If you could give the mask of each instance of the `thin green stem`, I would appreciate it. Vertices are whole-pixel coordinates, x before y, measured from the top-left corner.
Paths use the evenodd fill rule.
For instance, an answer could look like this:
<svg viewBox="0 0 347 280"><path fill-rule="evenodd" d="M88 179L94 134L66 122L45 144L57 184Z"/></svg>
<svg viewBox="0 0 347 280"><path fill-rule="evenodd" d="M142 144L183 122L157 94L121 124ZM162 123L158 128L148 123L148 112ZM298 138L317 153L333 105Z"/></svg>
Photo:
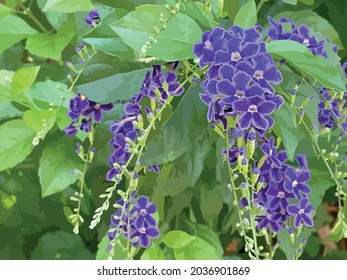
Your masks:
<svg viewBox="0 0 347 280"><path fill-rule="evenodd" d="M97 51L92 51L94 52L90 55L89 56L87 60L83 65L81 69L77 72L77 75L74 80L70 87L69 86L68 92L71 92L72 90L75 86L83 71L84 71L88 64L97 53Z"/></svg>
<svg viewBox="0 0 347 280"><path fill-rule="evenodd" d="M83 196L83 192L85 185L85 177L88 167L91 162L91 150L93 146L93 141L97 128L97 123L96 125L92 132L92 136L90 138L89 136L90 143L88 148L82 173L83 174L80 180L80 184L81 184L79 192L78 204L76 213L77 217L78 217L77 222L75 225L74 231L77 235L79 232L79 224L81 204Z"/></svg>
<svg viewBox="0 0 347 280"><path fill-rule="evenodd" d="M256 12L258 13L265 3L269 1L270 0L261 0L258 4L256 8Z"/></svg>
<svg viewBox="0 0 347 280"><path fill-rule="evenodd" d="M26 7L22 4L20 4L20 7L24 10L22 11L15 11L16 13L21 14L28 17L29 18L45 33L48 35L52 35L52 33L37 19L33 13L32 14L31 7L32 3L31 2L28 8Z"/></svg>

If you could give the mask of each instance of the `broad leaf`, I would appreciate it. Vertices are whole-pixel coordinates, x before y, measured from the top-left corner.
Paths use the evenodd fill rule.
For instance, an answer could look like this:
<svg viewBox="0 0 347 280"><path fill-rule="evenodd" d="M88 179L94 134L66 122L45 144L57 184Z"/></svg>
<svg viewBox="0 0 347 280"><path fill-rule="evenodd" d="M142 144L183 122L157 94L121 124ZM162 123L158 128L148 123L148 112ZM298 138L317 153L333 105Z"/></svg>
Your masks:
<svg viewBox="0 0 347 280"><path fill-rule="evenodd" d="M247 3L242 6L237 14L233 24L243 28L248 28L252 27L256 24L257 20L257 16L256 5L254 0L248 0Z"/></svg>
<svg viewBox="0 0 347 280"><path fill-rule="evenodd" d="M198 94L201 90L199 86L195 86L187 91L176 109L170 118L163 126L156 130L155 134L149 141L145 152L142 158L142 162L149 165L160 164L174 160L180 156L192 150L208 133L208 126L206 122L206 118L207 108L200 99Z"/></svg>
<svg viewBox="0 0 347 280"><path fill-rule="evenodd" d="M100 24L85 35L82 38L85 42L93 46L97 49L102 51L108 54L120 57L131 60L135 60L134 52L129 46L124 43L120 37L116 35L109 25L111 23L115 21L120 19L128 13L128 11L124 9L115 9L115 10L104 18L103 17Z"/></svg>
<svg viewBox="0 0 347 280"><path fill-rule="evenodd" d="M10 14L0 18L0 54L6 49L13 45L21 40L38 33L35 29L31 28L24 20L16 16Z"/></svg>
<svg viewBox="0 0 347 280"><path fill-rule="evenodd" d="M62 191L77 181L78 177L72 174L73 170L76 169L83 170L83 163L75 153L74 150L74 145L73 141L66 136L64 136L59 139L55 141L50 141L45 148L43 152L41 157L40 162L38 173L40 180L42 192L42 198Z"/></svg>
<svg viewBox="0 0 347 280"><path fill-rule="evenodd" d="M72 13L82 11L88 11L93 9L94 7L90 0L48 0L46 4L43 9L44 12L51 11L63 13Z"/></svg>
<svg viewBox="0 0 347 280"><path fill-rule="evenodd" d="M22 93L26 90L32 86L36 79L38 73L40 69L40 66L30 66L32 67L28 67L22 68L15 73L12 80L12 92L16 94Z"/></svg>
<svg viewBox="0 0 347 280"><path fill-rule="evenodd" d="M35 138L36 132L27 126L23 120L12 120L5 123L0 126L0 171L4 171L5 169L14 167L16 165L21 162L30 154L34 147L32 144L32 140Z"/></svg>
<svg viewBox="0 0 347 280"><path fill-rule="evenodd" d="M146 249L142 255L141 256L141 260L166 260L165 255L163 251L160 247L161 246L154 244L156 243L152 243L150 247Z"/></svg>
<svg viewBox="0 0 347 280"><path fill-rule="evenodd" d="M335 88L340 90L345 91L346 78L344 76L341 65L334 66L330 65L329 61L320 55L316 56L313 55L306 46L294 41L284 40L280 40L278 41L273 41L267 44L266 43L266 48L269 53L274 57L278 59L285 59L289 63L301 71L310 75L316 80L321 83L324 87L331 88Z"/></svg>
<svg viewBox="0 0 347 280"><path fill-rule="evenodd" d="M286 103L284 103L281 108L273 113L272 117L274 118L275 122L273 129L276 135L280 136L283 142L288 156L290 160L294 160L296 148L301 139L305 138L304 132L298 127L296 117L294 114L294 110Z"/></svg>
<svg viewBox="0 0 347 280"><path fill-rule="evenodd" d="M44 139L47 133L51 130L54 125L56 117L56 111L47 109L47 110L30 109L23 113L23 119L27 125L29 127L36 131L41 139Z"/></svg>
<svg viewBox="0 0 347 280"><path fill-rule="evenodd" d="M120 20L111 24L111 28L121 37L124 42L140 54L152 56L162 60L169 61L183 60L193 57L192 50L194 43L201 40L202 31L196 22L188 16L180 13L172 18L164 6L150 5L144 5L136 8L136 10L130 13ZM164 20L168 20L165 29L163 24L160 20L162 14Z"/></svg>
<svg viewBox="0 0 347 280"><path fill-rule="evenodd" d="M61 62L61 53L74 37L74 30L75 26L73 21L67 21L58 31L58 33L53 35L49 35L42 33L36 35L31 37L27 40L26 47L32 54L46 58L50 58Z"/></svg>
<svg viewBox="0 0 347 280"><path fill-rule="evenodd" d="M204 240L195 236L190 235L185 232L179 230L175 230L167 233L162 240L165 245L173 249L174 249L175 258L178 260L218 260L222 259L222 255L217 253L214 247Z"/></svg>

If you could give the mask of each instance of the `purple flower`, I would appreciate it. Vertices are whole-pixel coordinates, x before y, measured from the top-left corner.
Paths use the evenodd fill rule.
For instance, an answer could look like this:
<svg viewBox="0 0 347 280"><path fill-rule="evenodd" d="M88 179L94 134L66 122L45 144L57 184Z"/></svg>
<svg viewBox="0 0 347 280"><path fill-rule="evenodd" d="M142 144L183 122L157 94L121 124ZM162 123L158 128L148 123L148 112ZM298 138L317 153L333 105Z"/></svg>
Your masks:
<svg viewBox="0 0 347 280"><path fill-rule="evenodd" d="M266 131L270 126L269 120L265 117L269 115L275 110L275 103L271 101L267 101L263 98L258 96L253 96L255 97L251 97L234 101L232 105L234 115L235 114L240 114L240 118L238 119L238 123L239 127L243 130L249 129L251 126L260 130Z"/></svg>
<svg viewBox="0 0 347 280"><path fill-rule="evenodd" d="M299 170L295 169L292 167L288 166L285 172L285 179L284 188L289 192L293 192L298 200L302 197L302 193L306 195L310 193L311 191L310 187L306 184L310 179L311 178L310 173L308 170Z"/></svg>
<svg viewBox="0 0 347 280"><path fill-rule="evenodd" d="M146 249L150 244L150 239L157 238L160 234L157 228L157 222L152 216L156 211L156 206L154 203L150 202L148 198L144 196L140 196L135 202L133 198L137 193L135 190L131 195L128 202L126 202L122 199L117 200L116 203L119 207L111 217L110 230L108 233L109 240L113 240L115 238L121 233L123 233L124 237L130 240L135 247L140 246Z"/></svg>
<svg viewBox="0 0 347 280"><path fill-rule="evenodd" d="M244 71L253 78L254 81L259 83L259 85L265 89L267 89L269 93L274 93L274 89L269 82L271 82L275 84L279 84L282 80L282 74L278 71L276 66L272 58L268 55L264 53L261 53L252 57L251 62L245 61L240 62L236 66L236 70Z"/></svg>
<svg viewBox="0 0 347 280"><path fill-rule="evenodd" d="M112 103L104 104L103 105L99 103L93 101L89 101L89 105L87 109L81 113L85 116L87 116L91 115L95 122L101 122L101 121L103 117L102 111L108 111L112 110L113 106Z"/></svg>
<svg viewBox="0 0 347 280"><path fill-rule="evenodd" d="M68 126L64 128L64 132L69 136L71 137L75 136L77 132L77 128L74 125L75 122L71 122Z"/></svg>
<svg viewBox="0 0 347 280"><path fill-rule="evenodd" d="M134 225L138 230L144 227L145 225L146 224L150 226L156 226L156 221L152 216L156 211L156 206L154 203L150 203L148 198L144 196L141 196L137 199L136 206L133 208L132 213L136 214L135 219Z"/></svg>
<svg viewBox="0 0 347 280"><path fill-rule="evenodd" d="M157 238L160 234L159 230L155 227L142 227L142 228L135 230L131 235L131 240L134 246L136 247L139 245L144 248L145 248L149 247L150 243L150 239L152 239Z"/></svg>
<svg viewBox="0 0 347 280"><path fill-rule="evenodd" d="M294 217L294 228L298 228L302 225L307 225L305 226L311 227L313 226L313 222L312 215L313 208L308 199L305 198L299 201L299 206L293 204L288 206L287 209L288 213Z"/></svg>
<svg viewBox="0 0 347 280"><path fill-rule="evenodd" d="M73 98L71 100L70 98L69 109L67 113L67 114L73 122L74 121L78 121L79 117L81 116L82 112L88 108L89 104L88 98L87 98L83 95L79 93Z"/></svg>
<svg viewBox="0 0 347 280"><path fill-rule="evenodd" d="M288 205L288 199L294 198L294 194L287 192L283 185L284 181L283 181L279 183L272 182L266 194L267 195L271 197L269 200L269 208L272 209L277 209L279 206L281 210L285 210Z"/></svg>
<svg viewBox="0 0 347 280"><path fill-rule="evenodd" d="M91 10L90 12L89 10L88 16L84 18L85 23L93 27L93 28L97 26L98 22L98 21L100 18L99 12L96 10Z"/></svg>
<svg viewBox="0 0 347 280"><path fill-rule="evenodd" d="M80 130L87 132L90 132L91 131L92 121L89 119L82 119L81 123Z"/></svg>

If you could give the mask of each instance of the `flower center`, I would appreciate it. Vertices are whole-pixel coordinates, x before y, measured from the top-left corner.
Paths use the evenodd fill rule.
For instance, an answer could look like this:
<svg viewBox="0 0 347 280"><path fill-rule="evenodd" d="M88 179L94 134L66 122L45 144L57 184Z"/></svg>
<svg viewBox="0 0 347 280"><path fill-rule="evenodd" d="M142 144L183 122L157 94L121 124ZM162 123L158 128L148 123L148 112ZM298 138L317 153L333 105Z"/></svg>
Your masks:
<svg viewBox="0 0 347 280"><path fill-rule="evenodd" d="M245 97L245 92L241 90L236 90L235 97L236 97L240 99Z"/></svg>
<svg viewBox="0 0 347 280"><path fill-rule="evenodd" d="M263 79L264 72L261 70L256 70L254 74L254 77L259 80L259 79Z"/></svg>
<svg viewBox="0 0 347 280"><path fill-rule="evenodd" d="M255 113L253 112L257 112L257 106L255 105L250 105L248 109L248 112Z"/></svg>
<svg viewBox="0 0 347 280"><path fill-rule="evenodd" d="M307 46L307 47L310 46L309 41L308 39L304 39L303 44Z"/></svg>
<svg viewBox="0 0 347 280"><path fill-rule="evenodd" d="M269 154L271 157L273 155L273 151L274 150L270 149Z"/></svg>
<svg viewBox="0 0 347 280"><path fill-rule="evenodd" d="M296 187L298 185L298 181L296 180L295 179L292 183L292 187Z"/></svg>
<svg viewBox="0 0 347 280"><path fill-rule="evenodd" d="M97 110L101 109L100 108L100 104L98 103L93 107Z"/></svg>
<svg viewBox="0 0 347 280"><path fill-rule="evenodd" d="M211 43L208 39L205 43L206 48L211 49L212 44Z"/></svg>
<svg viewBox="0 0 347 280"><path fill-rule="evenodd" d="M222 99L226 97L226 95L222 94L217 94L213 96L212 95L212 100L215 101L217 101Z"/></svg>
<svg viewBox="0 0 347 280"><path fill-rule="evenodd" d="M300 209L298 212L298 214L302 215L303 213L304 215L304 209Z"/></svg>
<svg viewBox="0 0 347 280"><path fill-rule="evenodd" d="M284 192L280 191L280 193L279 191L277 197L280 198L284 198L285 196Z"/></svg>
<svg viewBox="0 0 347 280"><path fill-rule="evenodd" d="M137 230L142 234L145 234L146 233L146 229L147 228L143 227Z"/></svg>
<svg viewBox="0 0 347 280"><path fill-rule="evenodd" d="M147 214L147 210L145 209L141 209L140 211L140 215L144 215L143 216Z"/></svg>
<svg viewBox="0 0 347 280"><path fill-rule="evenodd" d="M232 52L231 57L231 61L239 61L241 58L241 56L239 52Z"/></svg>

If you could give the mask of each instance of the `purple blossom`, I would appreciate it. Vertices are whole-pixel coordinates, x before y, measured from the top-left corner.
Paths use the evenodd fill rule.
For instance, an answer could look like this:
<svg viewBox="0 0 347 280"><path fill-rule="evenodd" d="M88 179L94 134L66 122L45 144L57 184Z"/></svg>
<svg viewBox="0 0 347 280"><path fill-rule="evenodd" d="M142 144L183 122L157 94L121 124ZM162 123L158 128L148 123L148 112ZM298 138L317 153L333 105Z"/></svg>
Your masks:
<svg viewBox="0 0 347 280"><path fill-rule="evenodd" d="M234 101L232 105L234 115L235 114L240 114L240 118L238 120L238 124L240 128L244 130L248 129L252 127L265 131L271 126L268 120L265 116L270 115L275 109L275 103L271 101L267 101L263 98L258 96L253 96L255 97L251 97Z"/></svg>
<svg viewBox="0 0 347 280"><path fill-rule="evenodd" d="M294 227L298 229L301 225L305 225L308 227L312 227L313 225L313 221L312 217L313 207L309 201L309 200L305 198L301 200L300 200L298 206L293 204L289 205L287 208L288 213L294 217Z"/></svg>
<svg viewBox="0 0 347 280"><path fill-rule="evenodd" d="M107 112L111 110L112 110L113 106L112 103L105 104L101 104L93 101L89 101L89 105L87 109L81 113L85 116L87 116L91 115L95 122L101 122L103 115L102 111L106 111Z"/></svg>
<svg viewBox="0 0 347 280"><path fill-rule="evenodd" d="M150 199L145 196L140 196L136 201L133 199L137 192L135 190L131 195L128 202L126 202L122 199L115 201L119 208L111 215L110 228L108 236L111 241L123 232L124 237L130 240L135 247L139 246L146 248L150 245L151 239L157 238L160 234L159 230L157 228L157 223L153 216L156 211L156 205L148 200Z"/></svg>
<svg viewBox="0 0 347 280"><path fill-rule="evenodd" d="M295 41L304 45L310 50L312 54L317 55L321 55L327 59L327 53L325 50L325 40L318 41L311 33L308 27L304 25L297 27L295 23L292 19L288 18L280 18L277 22L270 17L268 17L269 22L271 26L268 31L268 35L271 40L290 40ZM333 50L337 49L333 45ZM327 42L331 42L328 39Z"/></svg>
<svg viewBox="0 0 347 280"><path fill-rule="evenodd" d="M84 18L84 22L88 25L92 26L93 28L96 27L99 22L100 16L98 11L96 10L92 10L88 12L88 16Z"/></svg>

